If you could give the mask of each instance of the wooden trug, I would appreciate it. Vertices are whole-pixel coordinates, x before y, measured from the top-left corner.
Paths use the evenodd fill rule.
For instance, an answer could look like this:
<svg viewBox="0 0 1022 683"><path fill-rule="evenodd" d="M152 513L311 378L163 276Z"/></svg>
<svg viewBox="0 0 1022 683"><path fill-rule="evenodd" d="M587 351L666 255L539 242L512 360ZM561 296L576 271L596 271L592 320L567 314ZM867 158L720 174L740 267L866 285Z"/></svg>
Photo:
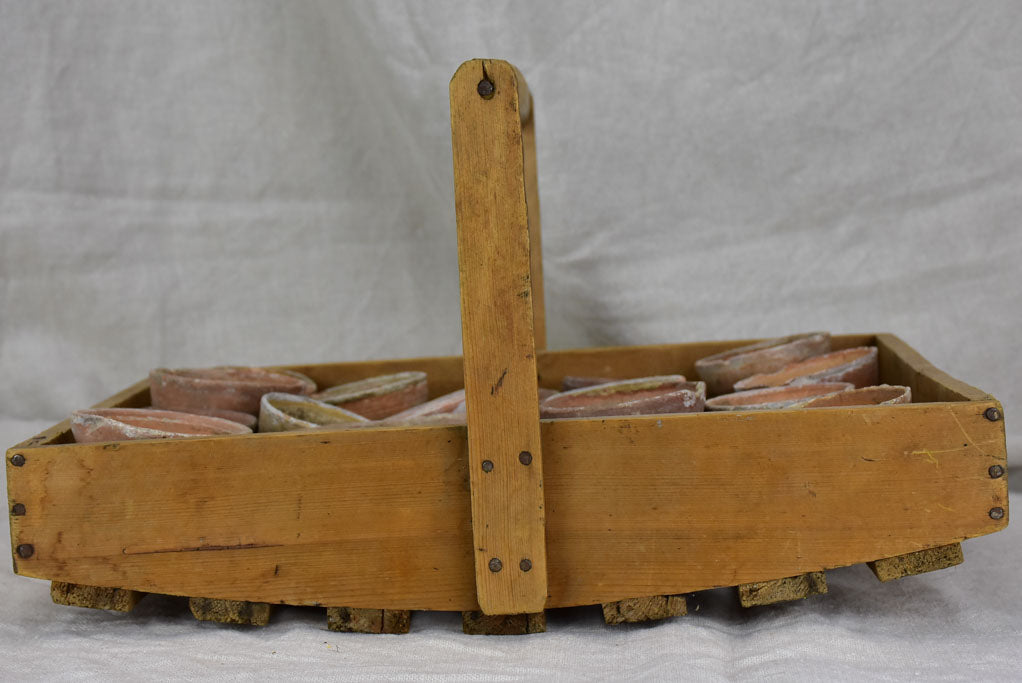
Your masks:
<svg viewBox="0 0 1022 683"><path fill-rule="evenodd" d="M915 403L902 405L538 421L537 387L557 388L566 375L623 378L678 373L694 377L695 360L754 340L545 351L531 99L519 74L506 63L474 60L462 66L452 83L452 125L462 278L466 356L289 366L325 386L408 370L428 372L432 397L467 386L469 425L308 431L173 440L75 444L66 420L7 451L8 502L15 573L53 581L54 600L120 610L145 592L189 596L198 617L266 623L270 604L332 606L333 625L358 630L397 629L408 610L462 611L467 632L536 632L550 607L603 604L616 615L656 615L680 610L668 597L719 587L758 585L759 600L798 578L857 563L869 563L882 581L955 564L960 541L1002 530L1008 523L1007 477L990 475L991 466L1007 467L1003 410L995 398L938 370L897 337L885 333L836 335L834 349L877 345L881 382L910 386ZM147 379L98 404L136 408L150 403ZM480 73L496 84L493 99L482 99L477 88ZM495 305L508 313L506 332L486 310ZM495 463L488 480L480 465L484 458ZM493 556L503 560L499 573L488 569ZM533 456L527 467L518 458L525 449Z"/></svg>

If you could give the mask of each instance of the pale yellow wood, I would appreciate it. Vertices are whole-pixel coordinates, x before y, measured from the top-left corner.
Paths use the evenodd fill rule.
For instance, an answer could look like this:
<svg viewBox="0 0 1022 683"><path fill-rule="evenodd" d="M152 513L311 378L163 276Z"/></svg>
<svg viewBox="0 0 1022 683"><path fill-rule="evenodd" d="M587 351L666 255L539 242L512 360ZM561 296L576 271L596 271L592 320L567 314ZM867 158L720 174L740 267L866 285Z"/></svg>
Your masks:
<svg viewBox="0 0 1022 683"><path fill-rule="evenodd" d="M480 607L487 614L514 614L542 611L547 597L545 522L531 272L532 264L519 90L525 86L511 64L498 60L473 60L460 66L450 84L451 116L458 240L469 464L477 594ZM477 89L481 80L492 84L493 94L483 97Z"/></svg>
<svg viewBox="0 0 1022 683"><path fill-rule="evenodd" d="M919 551L895 557L880 559L867 564L879 581L884 582L906 577L939 570L960 564L964 561L961 543L957 543Z"/></svg>
<svg viewBox="0 0 1022 683"><path fill-rule="evenodd" d="M992 400L993 396L952 377L934 366L906 343L894 335L884 333L875 335L881 376L884 382L911 387L913 402L969 401Z"/></svg>
<svg viewBox="0 0 1022 683"><path fill-rule="evenodd" d="M516 70L519 89L520 110L523 115L522 132L522 142L524 155L525 191L528 213L530 252L530 266L535 346L538 351L546 348L547 340L544 287L542 259L541 229L535 134L535 112L531 104L531 96L521 74Z"/></svg>
<svg viewBox="0 0 1022 683"><path fill-rule="evenodd" d="M774 579L901 555L1004 529L1008 520L989 517L990 508L1008 506L1006 478L990 479L989 466L1006 464L1003 421L990 422L981 413L992 401L891 406L552 421L543 422L548 547L549 607L604 603L639 595L665 595ZM418 427L97 444L66 444L26 449L27 463L7 470L11 500L24 502L28 514L10 518L13 545L34 544L30 558L13 557L17 573L46 579L151 592L276 603L398 609L477 610L464 427Z"/></svg>

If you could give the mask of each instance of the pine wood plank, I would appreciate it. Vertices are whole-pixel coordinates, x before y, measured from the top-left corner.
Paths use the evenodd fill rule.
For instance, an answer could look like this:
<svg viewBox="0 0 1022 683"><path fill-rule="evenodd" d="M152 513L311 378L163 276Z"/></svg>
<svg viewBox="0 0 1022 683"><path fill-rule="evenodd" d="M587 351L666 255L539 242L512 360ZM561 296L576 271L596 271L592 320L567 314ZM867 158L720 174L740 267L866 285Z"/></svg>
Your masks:
<svg viewBox="0 0 1022 683"><path fill-rule="evenodd" d="M906 577L943 569L960 564L965 560L960 543L946 545L927 549L894 557L881 559L868 563L869 567L879 581L886 582Z"/></svg>
<svg viewBox="0 0 1022 683"><path fill-rule="evenodd" d="M744 584L737 587L741 605L747 608L755 606L762 606L804 599L814 595L827 594L827 586L825 572L812 572L780 579Z"/></svg>
<svg viewBox="0 0 1022 683"><path fill-rule="evenodd" d="M451 80L450 91L468 435L468 450L477 593L480 607L486 614L513 614L542 611L547 596L545 527L534 322L531 245L519 89L528 97L523 81L510 64L497 60L472 60L462 65ZM492 84L488 96L479 90L480 84Z"/></svg>
<svg viewBox="0 0 1022 683"><path fill-rule="evenodd" d="M543 422L550 607L606 603L638 595L667 595L768 580L901 555L1004 529L1009 518L991 519L990 508L1007 508L1007 477L989 478L988 467L1006 464L1003 424L982 416L993 401ZM239 437L103 444L65 444L27 449L23 467L7 466L9 495L26 505L27 515L10 517L13 545L34 544L34 554L13 559L18 574L53 580L161 593L278 603L397 609L475 610L476 602L465 432L463 427L416 427L334 432L292 432Z"/></svg>

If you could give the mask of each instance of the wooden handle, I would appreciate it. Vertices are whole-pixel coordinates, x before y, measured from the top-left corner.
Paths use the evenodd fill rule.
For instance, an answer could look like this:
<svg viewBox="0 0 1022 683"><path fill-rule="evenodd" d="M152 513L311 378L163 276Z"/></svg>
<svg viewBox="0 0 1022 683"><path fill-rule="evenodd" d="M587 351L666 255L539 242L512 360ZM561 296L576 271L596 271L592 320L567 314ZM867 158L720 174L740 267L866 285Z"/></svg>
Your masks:
<svg viewBox="0 0 1022 683"><path fill-rule="evenodd" d="M530 115L523 125L521 102L530 100L524 80L513 66L500 60L473 60L462 64L451 81L450 92L467 410L469 460L477 598L482 611L488 614L516 614L542 611L547 597L545 522L536 365L537 317L542 327L542 305L536 306L534 273L538 272L538 205L529 201L535 193L535 156Z"/></svg>

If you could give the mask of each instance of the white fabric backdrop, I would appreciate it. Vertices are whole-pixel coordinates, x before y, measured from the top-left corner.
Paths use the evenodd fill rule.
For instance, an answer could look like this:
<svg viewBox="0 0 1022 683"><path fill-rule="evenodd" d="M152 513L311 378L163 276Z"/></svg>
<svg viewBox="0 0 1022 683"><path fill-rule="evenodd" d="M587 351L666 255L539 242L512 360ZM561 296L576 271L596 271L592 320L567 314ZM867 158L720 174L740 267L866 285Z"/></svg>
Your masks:
<svg viewBox="0 0 1022 683"><path fill-rule="evenodd" d="M944 370L999 397L1005 405L1012 463L1022 464L1017 424L1022 242L1022 7L1013 2L820 3L454 3L88 2L0 0L0 434L6 446L135 381L155 366L305 362L460 353L460 339L447 83L460 61L477 56L508 58L524 72L535 95L550 345L555 348L764 336L820 328L840 332L894 331ZM518 677L755 677L1002 678L1020 675L1022 599L1013 569L1022 561L1017 530L966 543L965 566L881 587L862 566L832 573L832 595L794 606L741 614L723 591L704 596L699 614L655 627L607 629L591 609L552 614L550 633L524 639L464 638L451 615L417 615L410 636L369 638L326 633L318 613L294 609L260 632L195 625L173 599L155 600L128 618L50 606L43 583L0 574L7 600L0 626L0 661L16 678L186 675L399 678L421 674L477 680Z"/></svg>

